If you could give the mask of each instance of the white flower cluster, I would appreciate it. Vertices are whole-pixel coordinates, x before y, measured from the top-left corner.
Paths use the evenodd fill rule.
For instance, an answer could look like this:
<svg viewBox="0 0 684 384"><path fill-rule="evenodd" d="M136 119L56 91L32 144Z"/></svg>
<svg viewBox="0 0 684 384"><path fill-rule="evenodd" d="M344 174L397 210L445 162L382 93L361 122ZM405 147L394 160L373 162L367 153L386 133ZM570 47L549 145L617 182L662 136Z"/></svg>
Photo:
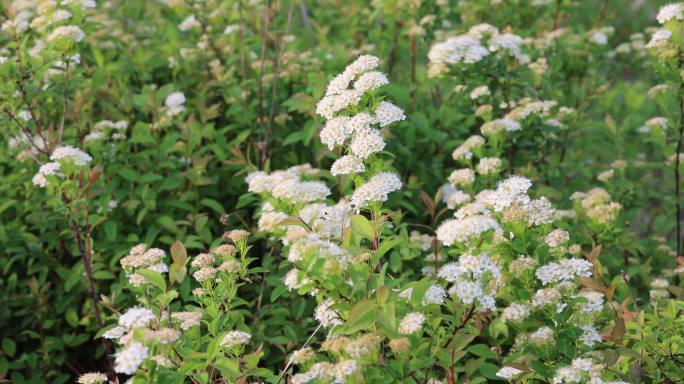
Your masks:
<svg viewBox="0 0 684 384"><path fill-rule="evenodd" d="M465 140L462 144L453 151L452 156L453 159L459 161L464 160L468 160L472 159L473 155L473 151L479 149L485 144L485 140L482 136L474 135Z"/></svg>
<svg viewBox="0 0 684 384"><path fill-rule="evenodd" d="M312 382L325 382L346 383L351 378L359 373L359 363L355 360L341 360L335 364L324 362L314 364L307 372L294 375L291 380L291 384L302 384Z"/></svg>
<svg viewBox="0 0 684 384"><path fill-rule="evenodd" d="M625 381L605 381L600 377L604 369L603 364L596 363L589 358L577 358L572 361L570 366L558 368L552 380L553 384L574 383L608 384L627 384Z"/></svg>
<svg viewBox="0 0 684 384"><path fill-rule="evenodd" d="M597 187L592 189L587 192L576 192L571 195L570 199L575 202L575 209L577 213L582 214L596 223L604 225L609 224L615 220L622 209L622 205L612 201L612 197L605 189Z"/></svg>
<svg viewBox="0 0 684 384"><path fill-rule="evenodd" d="M458 261L445 264L438 272L437 276L454 285L448 290L449 294L456 297L463 303L468 305L477 303L479 307L485 310L495 310L496 306L494 297L502 275L500 268L487 254L473 255L467 253L460 256Z"/></svg>
<svg viewBox="0 0 684 384"><path fill-rule="evenodd" d="M261 171L250 173L246 178L249 187L249 191L255 193L267 193L278 199L296 203L310 203L324 200L332 193L324 182L318 181L309 181L302 178L304 176L317 174L318 170L314 169L307 164L302 166L294 166L286 170L276 171L269 174Z"/></svg>
<svg viewBox="0 0 684 384"><path fill-rule="evenodd" d="M237 252L237 248L232 244L224 244L212 249L209 253L200 253L191 260L191 265L195 270L192 275L194 279L203 284L212 282L221 280L215 277L219 272L232 273L237 273L242 270L242 266L240 262L234 258ZM217 260L219 265L215 266Z"/></svg>
<svg viewBox="0 0 684 384"><path fill-rule="evenodd" d="M459 64L473 64L479 62L489 55L498 53L512 57L520 64L526 64L531 60L522 50L525 41L519 36L509 33L500 33L498 29L488 24L480 24L472 27L466 34L448 38L444 41L432 45L428 53L429 66L427 74L431 77L439 77L448 71L449 66Z"/></svg>
<svg viewBox="0 0 684 384"><path fill-rule="evenodd" d="M55 149L50 156L50 160L57 162L68 162L77 166L86 166L91 160L92 162L92 157L86 153L78 149L71 146L60 146Z"/></svg>
<svg viewBox="0 0 684 384"><path fill-rule="evenodd" d="M579 277L583 277L587 278L591 277L593 265L588 260L572 258L570 259L563 259L558 262L552 262L541 267L539 267L535 273L536 277L541 281L543 285L554 284L565 281L572 281Z"/></svg>
<svg viewBox="0 0 684 384"><path fill-rule="evenodd" d="M109 120L102 120L95 124L93 128L89 134L85 136L84 141L88 142L103 141L110 137L111 133L111 139L116 140L123 140L126 136L126 130L129 124L128 121L122 120L114 122Z"/></svg>
<svg viewBox="0 0 684 384"><path fill-rule="evenodd" d="M402 182L396 174L389 172L382 172L372 176L370 180L356 189L350 200L350 206L353 210L357 211L367 206L371 202L383 202L387 200L389 193L399 190L402 186Z"/></svg>
<svg viewBox="0 0 684 384"><path fill-rule="evenodd" d="M61 26L54 29L51 34L47 37L47 41L52 42L58 41L81 42L85 37L85 33L78 26L69 25L65 26Z"/></svg>
<svg viewBox="0 0 684 384"><path fill-rule="evenodd" d="M116 372L128 375L134 375L141 363L148 358L148 347L139 342L132 342L123 349L116 353L115 358L114 368Z"/></svg>
<svg viewBox="0 0 684 384"><path fill-rule="evenodd" d="M151 322L155 320L155 316L153 312L147 308L141 307L133 307L128 309L125 313L120 316L118 320L118 324L126 330L129 331L133 329L146 327Z"/></svg>
<svg viewBox="0 0 684 384"><path fill-rule="evenodd" d="M374 70L379 66L379 59L373 56L363 55L352 63L340 74L331 80L327 88L325 96L318 103L316 112L327 120L325 125L320 134L321 141L331 150L338 146L348 145L351 154L343 156L334 163L331 169L332 175L347 175L364 172L365 168L363 161L372 155L383 150L385 146L384 140L379 130L372 126L377 124L382 128L392 123L406 119L404 112L398 107L387 101L381 101L376 105L369 106L373 111L357 113L353 116L347 116L339 113L359 104L366 92L373 91L389 83L387 76Z"/></svg>
<svg viewBox="0 0 684 384"><path fill-rule="evenodd" d="M126 274L130 284L136 287L140 287L147 284L147 280L141 275L135 272L139 269L148 269L160 273L164 273L168 272L168 267L164 262L166 254L162 249L156 248L150 248L149 250L145 244L139 244L131 249L128 254L119 261Z"/></svg>
<svg viewBox="0 0 684 384"><path fill-rule="evenodd" d="M398 332L402 334L408 335L416 333L420 331L425 320L425 316L421 313L417 312L411 312L404 316L400 322L398 328Z"/></svg>
<svg viewBox="0 0 684 384"><path fill-rule="evenodd" d="M498 233L502 233L502 228L495 218L485 215L473 215L468 217L451 219L444 222L438 227L436 233L438 238L444 245L449 246L459 243L463 243L467 244L472 240L478 239L484 233L491 230Z"/></svg>
<svg viewBox="0 0 684 384"><path fill-rule="evenodd" d="M32 181L33 184L42 188L46 187L48 183L46 176L50 176L63 177L63 174L59 172L61 164L57 162L51 162L41 165L38 172L33 176Z"/></svg>
<svg viewBox="0 0 684 384"><path fill-rule="evenodd" d="M227 348L232 348L244 345L248 343L252 336L251 334L246 332L234 330L229 332L225 335L221 341L220 345Z"/></svg>
<svg viewBox="0 0 684 384"><path fill-rule="evenodd" d="M108 379L106 375L102 373L98 372L91 372L80 375L77 381L78 384L95 384L104 383L108 381Z"/></svg>
<svg viewBox="0 0 684 384"><path fill-rule="evenodd" d="M346 249L331 241L323 239L317 233L311 233L306 235L299 237L292 242L289 248L288 257L289 261L296 264L300 263L303 265L312 265L312 260L325 260L323 266L323 270L327 271L334 270L344 270L352 259L350 254Z"/></svg>
<svg viewBox="0 0 684 384"><path fill-rule="evenodd" d="M328 328L343 324L341 320L337 311L332 308L334 301L330 299L326 299L317 306L314 312L314 318L323 326Z"/></svg>
<svg viewBox="0 0 684 384"><path fill-rule="evenodd" d="M186 98L183 92L177 91L168 95L165 100L164 103L166 107L166 115L170 117L175 116L181 113L185 110L185 105Z"/></svg>
<svg viewBox="0 0 684 384"><path fill-rule="evenodd" d="M680 21L684 21L684 3L672 3L661 7L656 17L657 21L661 24L665 24L673 20Z"/></svg>

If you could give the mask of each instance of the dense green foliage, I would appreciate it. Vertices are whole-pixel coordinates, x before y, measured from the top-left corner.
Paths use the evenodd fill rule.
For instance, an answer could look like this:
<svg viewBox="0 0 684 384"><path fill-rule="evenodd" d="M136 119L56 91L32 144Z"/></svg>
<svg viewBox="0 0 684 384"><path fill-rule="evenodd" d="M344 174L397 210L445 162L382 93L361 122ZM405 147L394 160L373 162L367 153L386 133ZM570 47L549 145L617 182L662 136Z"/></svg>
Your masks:
<svg viewBox="0 0 684 384"><path fill-rule="evenodd" d="M350 375L312 378L318 382L474 383L504 380L498 373L505 365L519 370L512 382L553 382L561 369L591 357L595 365L581 382L675 383L684 380L684 301L680 180L684 108L684 10L665 22L655 19L664 1L573 0L176 1L0 0L0 136L4 149L0 154L0 305L0 378L16 383L73 382L84 372L103 371L114 381L115 356L136 340L158 340L145 347L172 363L146 358L133 382L299 382L315 363L357 364ZM374 113L383 102L393 102L404 114L387 125L372 122L386 144L361 160L365 170L349 175L328 172L338 158L359 154L352 143L325 144L320 133L332 119L320 112L332 79L362 55L376 56L390 83L361 93L352 105L334 111L334 117ZM530 213L491 210L499 224L464 240L449 241L437 231L464 203L447 199L457 187L475 202L512 175L526 176L534 185L516 197L549 201L557 210L553 220L531 224ZM538 291L550 287L532 271L516 274L511 265L527 254L537 267L575 257L590 264L591 272L562 280L562 300L512 325L501 313L512 304L531 302ZM490 289L494 307L452 291L444 303L424 301L432 286L444 290L456 283L435 275L447 262L467 259L462 255L490 258L497 267L476 276L485 291ZM477 37L487 55L471 63L441 57L439 45L464 35ZM154 312L153 326L128 329L128 342L101 337L134 305ZM355 192L388 171L403 184L384 197L349 208ZM315 216L346 206L340 232L311 242L320 248L297 250L297 238L324 234ZM135 246L163 249L168 271L125 263L145 253ZM330 190L323 198L297 199L298 182L325 183ZM202 325L180 330L171 312L202 311ZM403 317L420 312L425 333L401 332ZM360 357L331 344L336 335L369 349ZM543 327L555 328L553 344L528 342L529 334ZM288 364L291 354L305 346L312 346L317 356L300 364ZM601 310L584 315L587 291L601 293ZM452 154L474 135L486 137L467 157ZM324 326L316 314L327 302L340 319ZM181 333L168 345L148 333L174 328ZM454 169L478 171L474 181L465 183L453 179ZM232 345L225 339L232 331L249 332L248 342ZM325 263L322 240L345 256ZM479 169L483 157L501 160L495 172ZM600 340L582 344L587 326L595 327ZM506 117L518 122L520 129L496 128ZM654 45L657 28L666 28L671 35ZM510 33L521 39L497 44L494 39ZM191 264L202 254L211 254L212 262ZM326 204L307 217L311 203ZM558 245L547 237L570 235ZM214 267L206 281L196 273ZM298 267L296 284L286 277ZM550 102L532 113L534 102ZM264 185L255 184L254 175L264 176ZM130 375L116 368L122 383ZM308 164L319 172L293 166Z"/></svg>

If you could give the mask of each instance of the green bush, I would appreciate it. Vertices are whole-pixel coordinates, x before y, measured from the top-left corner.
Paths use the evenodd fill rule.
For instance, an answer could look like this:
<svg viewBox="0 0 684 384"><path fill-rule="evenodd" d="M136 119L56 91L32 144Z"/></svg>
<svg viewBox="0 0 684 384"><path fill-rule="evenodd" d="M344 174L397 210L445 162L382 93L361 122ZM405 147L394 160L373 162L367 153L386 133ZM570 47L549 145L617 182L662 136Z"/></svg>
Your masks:
<svg viewBox="0 0 684 384"><path fill-rule="evenodd" d="M126 381L132 382L441 383L506 381L525 383L675 383L684 379L683 324L681 174L684 129L683 60L684 3L607 0L570 0L154 1L37 0L0 2L0 135L7 148L0 155L0 241L2 245L0 378L18 383Z"/></svg>

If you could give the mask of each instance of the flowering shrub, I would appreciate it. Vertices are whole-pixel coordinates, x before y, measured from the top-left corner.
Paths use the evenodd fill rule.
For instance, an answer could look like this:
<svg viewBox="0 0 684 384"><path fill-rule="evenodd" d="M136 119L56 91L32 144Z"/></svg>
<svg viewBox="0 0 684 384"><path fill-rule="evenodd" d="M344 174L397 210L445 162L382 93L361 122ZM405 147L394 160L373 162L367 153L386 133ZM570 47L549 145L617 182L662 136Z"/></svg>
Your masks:
<svg viewBox="0 0 684 384"><path fill-rule="evenodd" d="M6 149L0 156L3 173L0 236L6 256L0 279L3 304L0 378L14 382L303 383L668 383L684 380L683 331L681 158L684 133L682 42L684 3L552 0L375 1L371 2L253 1L139 1L43 0L0 2L0 122Z"/></svg>

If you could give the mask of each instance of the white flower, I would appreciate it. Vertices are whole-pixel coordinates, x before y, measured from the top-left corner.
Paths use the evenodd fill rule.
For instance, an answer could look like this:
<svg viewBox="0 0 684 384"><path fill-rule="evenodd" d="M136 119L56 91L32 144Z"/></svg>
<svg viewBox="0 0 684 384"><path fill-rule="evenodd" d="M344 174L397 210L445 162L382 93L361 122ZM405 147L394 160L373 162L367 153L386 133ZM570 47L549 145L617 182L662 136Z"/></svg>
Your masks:
<svg viewBox="0 0 684 384"><path fill-rule="evenodd" d="M445 195L447 205L449 209L453 209L458 206L468 203L471 199L470 195L464 192L458 190L454 190L449 193L448 197Z"/></svg>
<svg viewBox="0 0 684 384"><path fill-rule="evenodd" d="M201 325L199 324L203 316L203 313L199 311L191 311L189 312L175 312L171 314L172 319L176 320L181 322L180 326L182 330L187 330L193 327Z"/></svg>
<svg viewBox="0 0 684 384"><path fill-rule="evenodd" d="M373 71L371 72L367 72L363 74L358 78L354 84L354 89L362 93L364 93L370 90L374 90L383 86L389 84L389 80L387 79L386 75L380 72Z"/></svg>
<svg viewBox="0 0 684 384"><path fill-rule="evenodd" d="M350 147L353 154L360 159L365 159L375 153L382 151L385 146L384 138L375 130L368 130L356 134L353 139Z"/></svg>
<svg viewBox="0 0 684 384"><path fill-rule="evenodd" d="M667 44L672 36L672 32L668 30L663 28L664 29L659 29L652 34L650 42L644 47L649 49L661 47L667 45Z"/></svg>
<svg viewBox="0 0 684 384"><path fill-rule="evenodd" d="M572 383L580 383L582 379L582 375L580 371L570 367L562 367L557 370L553 378L553 384Z"/></svg>
<svg viewBox="0 0 684 384"><path fill-rule="evenodd" d="M458 262L450 262L441 267L438 273L438 277L439 277L447 281L452 283L456 282L460 280L464 274L469 272Z"/></svg>
<svg viewBox="0 0 684 384"><path fill-rule="evenodd" d="M395 122L405 120L406 117L403 110L391 103L386 101L381 101L378 106L374 112L375 116L375 120L378 122L381 127L384 127Z"/></svg>
<svg viewBox="0 0 684 384"><path fill-rule="evenodd" d="M491 37L488 42L489 48L492 52L501 51L505 51L518 60L522 64L528 64L531 58L522 52L521 47L524 43L523 39L517 35L507 33L505 34L498 34Z"/></svg>
<svg viewBox="0 0 684 384"><path fill-rule="evenodd" d="M52 162L41 165L39 171L33 176L32 183L40 187L45 187L47 184L47 180L45 176L54 175L59 177L64 176L59 172L60 168L60 163L55 162Z"/></svg>
<svg viewBox="0 0 684 384"><path fill-rule="evenodd" d="M315 353L311 347L305 347L300 349L293 352L290 357L289 362L292 364L298 365L313 360L315 357Z"/></svg>
<svg viewBox="0 0 684 384"><path fill-rule="evenodd" d="M86 373L79 376L77 383L82 384L97 384L106 382L109 380L105 374L98 372L89 372L91 373Z"/></svg>
<svg viewBox="0 0 684 384"><path fill-rule="evenodd" d="M492 120L482 125L480 129L481 133L486 136L492 136L499 133L504 131L509 132L517 131L521 130L521 125L518 121L505 117L506 118Z"/></svg>
<svg viewBox="0 0 684 384"><path fill-rule="evenodd" d="M184 111L184 104L186 100L185 95L181 92L177 91L172 93L167 96L164 103L167 108L167 114L170 116L174 116Z"/></svg>
<svg viewBox="0 0 684 384"><path fill-rule="evenodd" d="M377 68L379 64L379 58L375 56L367 55L360 55L355 61L348 65L344 72L349 74L353 76L357 76L365 72L367 72Z"/></svg>
<svg viewBox="0 0 684 384"><path fill-rule="evenodd" d="M475 179L475 172L471 169L465 168L463 169L458 169L453 171L450 175L448 179L449 183L450 183L456 186L468 186L474 183Z"/></svg>
<svg viewBox="0 0 684 384"><path fill-rule="evenodd" d="M602 311L604 302L604 296L602 293L595 291L582 291L575 297L580 297L587 298L588 302L579 303L578 307L581 312L588 313L597 313Z"/></svg>
<svg viewBox="0 0 684 384"><path fill-rule="evenodd" d="M581 327L583 331L582 335L580 337L580 341L586 346L591 348L597 343L601 341L601 336L596 328L590 325L583 325Z"/></svg>
<svg viewBox="0 0 684 384"><path fill-rule="evenodd" d="M345 383L347 377L354 375L358 370L358 365L357 361L353 360L342 360L336 364L334 368L335 382L338 383Z"/></svg>
<svg viewBox="0 0 684 384"><path fill-rule="evenodd" d="M547 234L543 241L551 248L557 248L561 246L570 240L569 234L567 231L560 229L556 229Z"/></svg>
<svg viewBox="0 0 684 384"><path fill-rule="evenodd" d="M151 310L141 307L132 307L119 317L118 322L119 325L129 330L139 328L145 327L156 318L154 314Z"/></svg>
<svg viewBox="0 0 684 384"><path fill-rule="evenodd" d="M120 338L126 334L126 328L121 326L115 326L107 331L102 335L104 338L112 340L116 340Z"/></svg>
<svg viewBox="0 0 684 384"><path fill-rule="evenodd" d="M492 173L497 173L501 170L502 163L501 159L497 158L493 158L485 157L486 158L481 158L479 162L476 167L477 172L483 175L494 174Z"/></svg>
<svg viewBox="0 0 684 384"><path fill-rule="evenodd" d="M608 42L608 36L604 33L600 31L595 31L597 32L592 33L590 39L590 41L598 45L606 45Z"/></svg>
<svg viewBox="0 0 684 384"><path fill-rule="evenodd" d="M92 159L92 157L86 153L80 150L70 146L60 146L54 150L49 159L55 161L65 160L70 162L78 166L84 166L88 164Z"/></svg>
<svg viewBox="0 0 684 384"><path fill-rule="evenodd" d="M443 42L432 45L428 53L429 66L428 71L429 76L434 77L441 75L448 69L448 65L458 64L459 63L472 64L480 61L490 53L488 49L481 45L480 38L469 35L462 35L450 38Z"/></svg>
<svg viewBox="0 0 684 384"><path fill-rule="evenodd" d="M400 322L398 329L399 333L409 335L418 332L422 327L425 317L423 314L417 312L413 312L406 315Z"/></svg>
<svg viewBox="0 0 684 384"><path fill-rule="evenodd" d="M317 103L316 109L316 113L328 119L332 119L336 113L357 104L360 100L361 94L355 90L343 90L336 94L327 95Z"/></svg>
<svg viewBox="0 0 684 384"><path fill-rule="evenodd" d="M532 307L543 307L549 305L554 304L560 301L561 295L557 288L548 288L546 289L539 289L534 295L532 299Z"/></svg>
<svg viewBox="0 0 684 384"><path fill-rule="evenodd" d="M535 345L546 345L552 343L554 340L554 332L550 327L544 326L532 333L528 336L528 340Z"/></svg>
<svg viewBox="0 0 684 384"><path fill-rule="evenodd" d="M552 262L537 269L535 273L536 277L541 281L543 285L546 285L568 280L573 280L577 277L591 277L593 268L593 263L583 259L572 258L570 259L564 259L557 262Z"/></svg>
<svg viewBox="0 0 684 384"><path fill-rule="evenodd" d="M148 358L148 348L139 342L134 342L129 344L122 350L116 354L115 361L115 366L114 368L116 372L128 375L134 375L136 372L138 367L144 360Z"/></svg>
<svg viewBox="0 0 684 384"><path fill-rule="evenodd" d="M62 0L61 4L65 5L74 4L79 4L83 10L88 9L96 8L96 2L93 0Z"/></svg>
<svg viewBox="0 0 684 384"><path fill-rule="evenodd" d="M500 369L496 374L497 376L507 380L510 380L514 378L520 374L524 372L514 367L509 366L505 366Z"/></svg>
<svg viewBox="0 0 684 384"><path fill-rule="evenodd" d="M252 336L250 333L239 331L234 330L227 333L223 338L220 344L225 347L230 348L246 344L248 343Z"/></svg>
<svg viewBox="0 0 684 384"><path fill-rule="evenodd" d="M371 125L377 123L374 117L367 113L362 112L355 115L349 119L346 125L350 133L353 132L358 134L367 132L371 130Z"/></svg>
<svg viewBox="0 0 684 384"><path fill-rule="evenodd" d="M200 26L199 22L194 15L191 15L187 17L178 25L179 30L183 31L187 31Z"/></svg>
<svg viewBox="0 0 684 384"><path fill-rule="evenodd" d="M85 37L85 33L77 26L62 26L58 27L48 36L47 41L52 42L61 40L65 40L75 42L81 42Z"/></svg>
<svg viewBox="0 0 684 384"><path fill-rule="evenodd" d="M472 281L465 280L461 280L456 282L454 286L448 291L452 296L456 296L463 304L473 304L476 299L484 298L484 292L480 283Z"/></svg>
<svg viewBox="0 0 684 384"><path fill-rule="evenodd" d="M330 119L326 122L325 126L321 131L320 136L321 142L327 146L331 150L337 145L343 145L352 132L348 124L350 120L350 118L346 116L341 116Z"/></svg>
<svg viewBox="0 0 684 384"><path fill-rule="evenodd" d="M501 318L505 322L520 322L529 316L530 312L529 306L525 304L512 303L506 308L502 312Z"/></svg>
<svg viewBox="0 0 684 384"><path fill-rule="evenodd" d="M664 24L672 20L676 20L680 21L684 20L684 3L673 3L661 7L656 17L657 21L661 24Z"/></svg>
<svg viewBox="0 0 684 384"><path fill-rule="evenodd" d="M278 229L279 224L289 217L286 213L280 212L262 212L258 222L258 230L265 232L273 232Z"/></svg>
<svg viewBox="0 0 684 384"><path fill-rule="evenodd" d="M478 135L474 135L465 140L464 143L454 150L451 157L455 160L470 160L473 155L472 150L480 148L485 142L484 138Z"/></svg>
<svg viewBox="0 0 684 384"><path fill-rule="evenodd" d="M362 160L352 155L345 155L334 162L331 168L331 173L333 176L342 175L346 175L364 172L365 168Z"/></svg>
<svg viewBox="0 0 684 384"><path fill-rule="evenodd" d="M402 183L398 176L389 172L383 172L375 175L366 183L357 188L351 198L350 204L353 206L354 210L359 210L365 207L370 202L383 202L387 200L388 194L402 188Z"/></svg>
<svg viewBox="0 0 684 384"><path fill-rule="evenodd" d="M461 219L451 219L444 222L438 227L436 233L438 239L446 246L450 246L456 243L468 243L471 239L476 237L489 230L493 230L500 233L502 229L499 223L494 219L488 216L482 215L472 215L474 216L465 217Z"/></svg>
<svg viewBox="0 0 684 384"><path fill-rule="evenodd" d="M656 278L651 281L650 285L652 288L659 289L667 289L669 286L669 281L663 278Z"/></svg>
<svg viewBox="0 0 684 384"><path fill-rule="evenodd" d="M432 285L426 292L423 299L423 304L436 304L441 305L445 302L446 294L445 289L438 285Z"/></svg>
<svg viewBox="0 0 684 384"><path fill-rule="evenodd" d="M488 96L490 95L490 91L487 85L483 85L477 87L471 91L470 95L469 95L472 100L475 100L481 97Z"/></svg>
<svg viewBox="0 0 684 384"><path fill-rule="evenodd" d="M332 327L343 324L341 320L338 313L331 306L335 304L332 299L326 299L321 303L317 306L314 312L314 318L318 321L325 327Z"/></svg>

